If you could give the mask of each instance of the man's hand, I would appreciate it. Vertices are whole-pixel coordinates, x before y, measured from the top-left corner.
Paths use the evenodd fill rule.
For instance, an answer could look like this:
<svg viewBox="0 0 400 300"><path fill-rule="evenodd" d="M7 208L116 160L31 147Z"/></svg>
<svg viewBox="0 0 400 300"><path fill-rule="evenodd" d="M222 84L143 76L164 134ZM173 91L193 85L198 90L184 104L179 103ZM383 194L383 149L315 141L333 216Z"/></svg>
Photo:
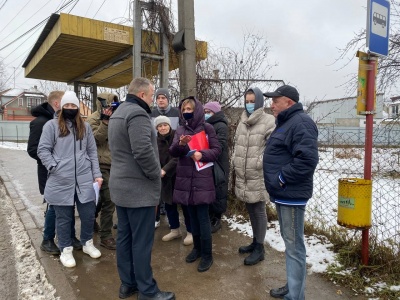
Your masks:
<svg viewBox="0 0 400 300"><path fill-rule="evenodd" d="M112 114L113 112L112 107L106 107L108 108L103 108L102 110L102 114L106 115L107 116L109 117L106 119L103 119L102 122L107 125L108 125L109 121L109 118Z"/></svg>
<svg viewBox="0 0 400 300"><path fill-rule="evenodd" d="M161 170L161 178L163 178L166 174L166 173L162 168Z"/></svg>
<svg viewBox="0 0 400 300"><path fill-rule="evenodd" d="M103 182L103 178L99 177L100 178L95 178L95 182L97 182L99 186L99 190L101 187Z"/></svg>

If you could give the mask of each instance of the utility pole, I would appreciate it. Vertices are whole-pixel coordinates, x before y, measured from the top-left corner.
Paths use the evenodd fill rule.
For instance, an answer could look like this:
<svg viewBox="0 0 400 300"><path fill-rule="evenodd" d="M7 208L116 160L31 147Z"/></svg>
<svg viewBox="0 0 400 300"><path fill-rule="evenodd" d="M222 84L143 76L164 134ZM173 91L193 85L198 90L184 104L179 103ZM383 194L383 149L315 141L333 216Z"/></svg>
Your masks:
<svg viewBox="0 0 400 300"><path fill-rule="evenodd" d="M196 48L195 39L194 16L194 0L178 0L178 31L184 31L184 47L187 49L179 53L179 65L180 89L180 95L181 99L185 98L189 96L196 96L197 93L196 88Z"/></svg>

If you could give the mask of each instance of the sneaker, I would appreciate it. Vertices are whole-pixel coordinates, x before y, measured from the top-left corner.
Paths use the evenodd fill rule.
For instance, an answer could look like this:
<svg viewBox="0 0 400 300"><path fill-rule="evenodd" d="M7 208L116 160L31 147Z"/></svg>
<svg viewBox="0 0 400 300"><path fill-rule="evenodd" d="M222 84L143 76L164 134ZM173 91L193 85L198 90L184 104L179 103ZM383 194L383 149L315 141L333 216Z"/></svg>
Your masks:
<svg viewBox="0 0 400 300"><path fill-rule="evenodd" d="M160 221L155 221L155 228L161 227L160 226Z"/></svg>
<svg viewBox="0 0 400 300"><path fill-rule="evenodd" d="M49 254L56 255L60 255L60 251L56 244L55 245L54 239L51 239L47 240L43 240L40 246L40 249L44 251Z"/></svg>
<svg viewBox="0 0 400 300"><path fill-rule="evenodd" d="M278 298L283 299L286 294L288 294L289 290L288 291L288 286L287 284L284 286L279 288L273 289L270 290L270 295L275 298Z"/></svg>
<svg viewBox="0 0 400 300"><path fill-rule="evenodd" d="M61 254L60 259L61 262L64 266L69 268L77 266L75 260L73 256L73 247L71 246L68 247L64 248Z"/></svg>
<svg viewBox="0 0 400 300"><path fill-rule="evenodd" d="M183 243L185 246L192 245L193 243L193 237L191 233L189 232L187 232L187 234L183 242Z"/></svg>
<svg viewBox="0 0 400 300"><path fill-rule="evenodd" d="M101 240L100 245L101 246L107 249L112 250L116 250L116 243L115 239L111 237L111 238Z"/></svg>
<svg viewBox="0 0 400 300"><path fill-rule="evenodd" d="M95 258L99 258L101 256L101 252L93 245L93 241L92 239L88 241L87 241L83 247L83 252L89 255L90 257Z"/></svg>
<svg viewBox="0 0 400 300"><path fill-rule="evenodd" d="M175 229L171 229L170 233L166 234L168 235L163 236L162 241L166 242L169 241L179 238L182 236L179 228Z"/></svg>
<svg viewBox="0 0 400 300"><path fill-rule="evenodd" d="M74 250L80 250L82 249L82 245L80 240L75 237L73 237L72 239L71 237L72 243L72 247L73 245Z"/></svg>

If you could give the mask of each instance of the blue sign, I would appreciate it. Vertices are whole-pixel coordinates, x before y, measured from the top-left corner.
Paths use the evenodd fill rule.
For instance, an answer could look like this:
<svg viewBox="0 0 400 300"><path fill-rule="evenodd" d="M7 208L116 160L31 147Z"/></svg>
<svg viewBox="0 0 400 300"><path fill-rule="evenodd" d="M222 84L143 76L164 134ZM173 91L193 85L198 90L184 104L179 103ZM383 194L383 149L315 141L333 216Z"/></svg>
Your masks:
<svg viewBox="0 0 400 300"><path fill-rule="evenodd" d="M366 41L369 51L372 53L383 56L387 56L389 47L389 31L390 5L389 1L385 0L368 0L368 4L367 33Z"/></svg>

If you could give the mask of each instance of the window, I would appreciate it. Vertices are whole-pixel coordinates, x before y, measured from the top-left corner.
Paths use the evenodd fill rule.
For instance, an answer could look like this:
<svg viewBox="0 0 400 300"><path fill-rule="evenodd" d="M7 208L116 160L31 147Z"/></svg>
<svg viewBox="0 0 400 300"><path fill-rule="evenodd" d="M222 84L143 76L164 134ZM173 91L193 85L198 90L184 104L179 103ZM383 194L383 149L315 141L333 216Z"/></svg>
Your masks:
<svg viewBox="0 0 400 300"><path fill-rule="evenodd" d="M18 98L18 106L23 106L23 98Z"/></svg>

